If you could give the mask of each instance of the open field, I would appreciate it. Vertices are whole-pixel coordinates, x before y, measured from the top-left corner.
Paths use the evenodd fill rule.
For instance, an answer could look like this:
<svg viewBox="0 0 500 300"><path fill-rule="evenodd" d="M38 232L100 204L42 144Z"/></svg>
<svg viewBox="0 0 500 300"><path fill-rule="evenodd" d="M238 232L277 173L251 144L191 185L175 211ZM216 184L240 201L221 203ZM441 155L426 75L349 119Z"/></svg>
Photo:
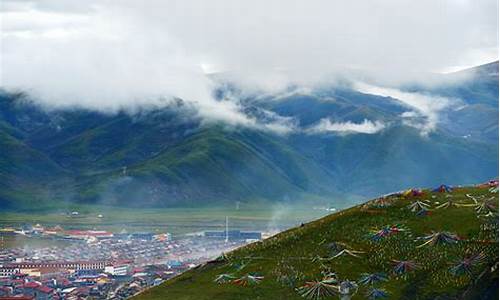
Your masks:
<svg viewBox="0 0 500 300"><path fill-rule="evenodd" d="M211 229L216 230L223 229L225 225L225 217L228 216L231 228L245 230L283 230L328 214L327 210L308 207L287 205L271 204L249 206L241 205L237 210L236 207L186 208L144 209L132 209L101 206L90 206L74 207L69 211L52 211L41 213L0 212L0 226L20 226L24 224L34 224L38 223L48 226L60 225L66 228L92 228L112 231L116 232L125 229L132 232L137 231L167 231L173 234L180 234L189 233ZM67 214L72 211L78 211L79 215L74 217ZM102 218L97 217L102 214Z"/></svg>
<svg viewBox="0 0 500 300"><path fill-rule="evenodd" d="M71 241L58 240L52 239L34 238L30 238L19 235L12 236L12 235L6 236L0 236L0 249L21 247L22 248L40 248L56 246L66 246L71 244Z"/></svg>

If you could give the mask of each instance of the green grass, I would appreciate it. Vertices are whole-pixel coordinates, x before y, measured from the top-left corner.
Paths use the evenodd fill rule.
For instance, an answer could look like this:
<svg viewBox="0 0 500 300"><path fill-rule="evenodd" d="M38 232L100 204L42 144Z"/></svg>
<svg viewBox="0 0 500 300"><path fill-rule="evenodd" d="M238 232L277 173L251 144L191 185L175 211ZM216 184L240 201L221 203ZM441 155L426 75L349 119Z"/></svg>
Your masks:
<svg viewBox="0 0 500 300"><path fill-rule="evenodd" d="M391 205L380 209L371 202L351 208L279 234L266 240L252 244L229 253L227 262L211 263L184 273L158 287L146 291L135 298L136 300L175 299L302 299L295 289L308 281L322 279L322 272L335 272L340 279L357 281L363 273L383 272L389 276L389 280L375 286L387 290L390 299L433 299L437 297L455 297L470 289L464 298L473 299L494 290L492 296L498 293L494 284L498 279L498 271L490 272L490 267L498 261L498 227L491 232L481 226L492 220L496 224L496 218L478 217L473 207L456 207L437 209L435 202L472 203L464 194L469 193L483 199L499 196L489 192L487 188L462 188L454 191L448 199L444 193L431 193L427 191L424 196L407 198L400 196L390 197ZM467 255L482 252L486 254L485 262L475 267L472 275L454 276L449 270L453 263ZM218 284L213 281L217 275L227 273L239 277L252 272L265 276L261 284L244 287L231 284ZM417 237L428 235L434 231L448 231L458 235L462 239L456 244L419 247L423 241L416 241ZM344 243L348 248L365 252L359 258L344 256L329 260L332 254L326 245L333 242ZM397 223L407 230L393 235L376 242L369 238L370 230ZM394 275L392 260L413 260L421 267L404 277ZM418 216L406 207L414 200L431 200L431 214L427 216ZM353 299L364 299L368 288L361 285ZM480 277L480 281L474 285L473 279ZM235 267L242 264L246 265L242 270ZM315 257L325 258L318 261Z"/></svg>
<svg viewBox="0 0 500 300"><path fill-rule="evenodd" d="M19 235L4 235L0 237L0 250L4 249L15 248L17 247L27 249L32 249L46 247L52 247L56 246L65 247L71 245L72 241L56 240L52 239L32 238L27 237Z"/></svg>
<svg viewBox="0 0 500 300"><path fill-rule="evenodd" d="M102 155L94 154L98 168L91 169L93 158L88 158L82 162L89 166L76 177L73 183L67 184L68 190L57 194L62 196L70 195L81 203L108 204L112 201L119 205L132 206L137 202L150 207L175 206L198 206L204 203L219 204L237 199L245 201L257 198L275 201L285 198L301 200L301 199L321 198L321 194L339 198L340 193L333 193L334 188L329 181L327 172L288 146L282 145L283 140L258 133L228 132L217 126L206 128L178 142L148 154L134 154L134 143L128 144L126 148L117 148L111 143L107 146L110 150ZM78 151L73 153L72 147L61 157L71 158L85 149L92 153L84 138L80 137L82 141L76 144ZM127 177L123 176L122 166L127 166ZM100 132L97 127L91 133ZM100 140L97 133L93 138ZM52 198L44 203L51 203ZM129 156L137 158L128 160ZM116 166L116 161L122 162Z"/></svg>
<svg viewBox="0 0 500 300"><path fill-rule="evenodd" d="M282 227L290 227L324 216L327 212L320 210L315 210L310 207L257 202L251 204L241 203L238 211L235 206L229 207L214 206L210 207L188 208L142 209L135 209L93 205L78 205L60 206L58 210L49 210L41 212L0 212L0 226L17 226L27 223L40 223L48 226L59 225L64 227L83 228L92 228L115 231L119 231L124 228L130 231L165 231L175 234L181 234L211 229L216 230L222 230L225 225L225 217L228 216L232 228L246 230L266 230L272 222ZM67 212L76 211L80 213L79 217L68 217ZM103 218L97 218L99 214L103 214Z"/></svg>

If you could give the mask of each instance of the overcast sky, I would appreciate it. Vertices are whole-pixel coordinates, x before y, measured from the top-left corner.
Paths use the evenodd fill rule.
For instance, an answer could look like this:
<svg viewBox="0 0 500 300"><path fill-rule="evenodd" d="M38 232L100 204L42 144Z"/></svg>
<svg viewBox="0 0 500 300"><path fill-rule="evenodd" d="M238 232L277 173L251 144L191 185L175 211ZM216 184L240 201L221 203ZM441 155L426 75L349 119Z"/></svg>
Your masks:
<svg viewBox="0 0 500 300"><path fill-rule="evenodd" d="M158 96L176 96L196 103L203 114L237 122L252 122L239 114L237 105L230 102L216 103L211 96L213 84L205 73L231 71L234 80L245 87L278 91L289 84L313 85L345 69L363 70L386 80L411 80L417 73L449 71L498 60L498 2L494 0L421 0L271 1L200 0L142 1L84 1L50 0L25 1L1 0L1 86L8 89L17 88L28 90L50 105L77 105L105 109L155 102Z"/></svg>

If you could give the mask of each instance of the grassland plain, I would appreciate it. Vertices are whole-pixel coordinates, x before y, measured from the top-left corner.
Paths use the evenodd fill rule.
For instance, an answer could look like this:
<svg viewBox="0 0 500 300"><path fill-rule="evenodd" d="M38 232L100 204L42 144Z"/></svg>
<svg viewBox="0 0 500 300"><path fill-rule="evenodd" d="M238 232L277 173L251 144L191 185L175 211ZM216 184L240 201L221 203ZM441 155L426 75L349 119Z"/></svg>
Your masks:
<svg viewBox="0 0 500 300"><path fill-rule="evenodd" d="M310 282L333 279L338 283L349 280L359 288L351 288L351 299L383 298L394 299L498 299L498 190L485 187L464 187L441 193L424 190L422 195L413 196L393 195L379 198L325 217L302 226L285 231L270 238L238 249L204 265L199 266L137 296L134 300L177 299L185 300L190 299L302 299L298 289ZM363 284L366 274L379 274L379 279ZM401 268L398 261L410 262ZM378 236L385 227L387 234ZM338 294L324 298L336 299ZM321 299L313 295L310 299Z"/></svg>
<svg viewBox="0 0 500 300"><path fill-rule="evenodd" d="M59 225L65 228L85 228L107 230L117 232L123 229L130 231L166 231L173 234L179 234L190 233L209 229L214 230L223 230L225 226L225 217L228 216L231 228L245 230L269 230L289 228L301 223L313 220L325 215L327 211L310 207L282 203L280 204L263 202L249 204L240 202L237 206L222 207L218 206L193 208L123 208L107 206L89 205L75 205L56 210L48 210L40 212L28 211L6 211L0 212L0 226L13 226L17 227L27 223L34 224L39 223L45 226ZM77 217L67 214L73 211L80 212Z"/></svg>

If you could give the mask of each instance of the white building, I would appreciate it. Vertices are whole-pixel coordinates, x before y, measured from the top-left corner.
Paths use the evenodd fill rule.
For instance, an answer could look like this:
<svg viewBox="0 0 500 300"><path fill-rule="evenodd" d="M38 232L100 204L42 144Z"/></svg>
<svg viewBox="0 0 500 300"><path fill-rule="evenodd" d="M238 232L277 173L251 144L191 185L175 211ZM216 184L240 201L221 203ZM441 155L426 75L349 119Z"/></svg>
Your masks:
<svg viewBox="0 0 500 300"><path fill-rule="evenodd" d="M130 270L130 265L128 264L117 264L115 265L109 265L105 267L104 272L109 274L113 276L125 276L129 274Z"/></svg>

